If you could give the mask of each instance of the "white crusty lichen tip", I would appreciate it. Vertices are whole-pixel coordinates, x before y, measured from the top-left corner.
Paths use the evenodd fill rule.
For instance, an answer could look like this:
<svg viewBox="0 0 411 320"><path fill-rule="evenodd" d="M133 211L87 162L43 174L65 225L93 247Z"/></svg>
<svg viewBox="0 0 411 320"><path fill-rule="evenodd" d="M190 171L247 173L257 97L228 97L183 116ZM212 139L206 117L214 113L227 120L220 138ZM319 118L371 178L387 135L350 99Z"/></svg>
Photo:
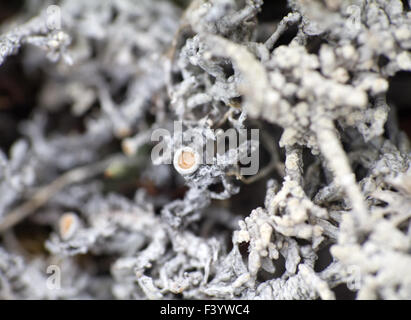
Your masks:
<svg viewBox="0 0 411 320"><path fill-rule="evenodd" d="M62 240L67 240L71 238L77 230L79 226L79 220L77 216L73 213L65 213L60 217L59 222L59 233Z"/></svg>
<svg viewBox="0 0 411 320"><path fill-rule="evenodd" d="M194 173L198 168L200 164L200 157L198 152L192 148L187 146L178 149L174 155L173 164L176 170L182 175L186 175Z"/></svg>

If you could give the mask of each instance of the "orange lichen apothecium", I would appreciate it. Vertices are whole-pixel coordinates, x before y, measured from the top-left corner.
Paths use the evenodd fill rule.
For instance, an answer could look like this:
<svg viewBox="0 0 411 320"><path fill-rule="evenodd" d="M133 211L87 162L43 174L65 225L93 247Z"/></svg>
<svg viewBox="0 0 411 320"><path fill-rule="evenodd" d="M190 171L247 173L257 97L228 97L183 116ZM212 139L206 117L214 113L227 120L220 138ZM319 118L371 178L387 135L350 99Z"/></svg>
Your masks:
<svg viewBox="0 0 411 320"><path fill-rule="evenodd" d="M59 230L60 234L63 239L67 239L71 237L73 234L76 228L77 224L77 218L74 214L70 213L66 213L60 218L59 225Z"/></svg>
<svg viewBox="0 0 411 320"><path fill-rule="evenodd" d="M189 169L195 165L196 163L196 159L194 153L190 151L182 151L178 159L178 166L183 169Z"/></svg>
<svg viewBox="0 0 411 320"><path fill-rule="evenodd" d="M180 174L185 175L191 174L197 170L200 164L200 155L193 148L186 146L188 147L183 147L176 151L173 162L175 168Z"/></svg>

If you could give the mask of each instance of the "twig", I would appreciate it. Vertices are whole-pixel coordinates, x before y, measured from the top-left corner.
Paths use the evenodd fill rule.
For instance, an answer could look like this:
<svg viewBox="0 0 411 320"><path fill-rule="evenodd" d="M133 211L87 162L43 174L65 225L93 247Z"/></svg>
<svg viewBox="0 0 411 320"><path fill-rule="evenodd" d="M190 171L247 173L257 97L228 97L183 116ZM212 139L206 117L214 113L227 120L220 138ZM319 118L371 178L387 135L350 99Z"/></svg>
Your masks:
<svg viewBox="0 0 411 320"><path fill-rule="evenodd" d="M126 157L117 154L95 164L88 165L70 170L59 177L50 184L41 188L35 193L33 197L7 214L0 224L0 235L26 218L49 201L57 193L66 186L75 183L88 179L104 171L111 162L119 160Z"/></svg>

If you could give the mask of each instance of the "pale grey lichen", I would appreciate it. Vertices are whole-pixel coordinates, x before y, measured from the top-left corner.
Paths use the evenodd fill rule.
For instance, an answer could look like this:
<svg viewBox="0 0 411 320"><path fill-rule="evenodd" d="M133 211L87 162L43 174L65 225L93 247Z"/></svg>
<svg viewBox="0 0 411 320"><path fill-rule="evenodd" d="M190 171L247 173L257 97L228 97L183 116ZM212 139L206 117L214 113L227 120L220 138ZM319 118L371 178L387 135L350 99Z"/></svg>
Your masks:
<svg viewBox="0 0 411 320"><path fill-rule="evenodd" d="M0 299L71 299L178 299L332 299L350 297L360 299L411 299L411 168L409 140L400 129L395 115L395 103L387 98L394 75L411 71L411 2L402 1L365 0L288 1L288 13L281 17L262 0L194 0L185 8L179 8L174 1L130 0L63 0L55 2L61 10L62 27L55 31L46 24L49 1L28 1L13 19L0 27L0 72L12 58L20 62L23 70L41 72L41 84L29 117L20 120L13 146L0 142ZM185 131L163 138L169 150L183 149L185 136L197 135L203 138L190 146L194 152L216 142L221 129L260 129L260 144L245 136L243 143L187 171L161 164L166 155L150 159L151 133L160 128L172 131L174 120L182 121ZM240 159L257 150L260 156L260 171L249 178L240 174ZM50 264L61 269L61 287L52 290L48 285ZM42 239L26 239L24 228L42 233ZM27 249L27 241L44 244L34 253Z"/></svg>

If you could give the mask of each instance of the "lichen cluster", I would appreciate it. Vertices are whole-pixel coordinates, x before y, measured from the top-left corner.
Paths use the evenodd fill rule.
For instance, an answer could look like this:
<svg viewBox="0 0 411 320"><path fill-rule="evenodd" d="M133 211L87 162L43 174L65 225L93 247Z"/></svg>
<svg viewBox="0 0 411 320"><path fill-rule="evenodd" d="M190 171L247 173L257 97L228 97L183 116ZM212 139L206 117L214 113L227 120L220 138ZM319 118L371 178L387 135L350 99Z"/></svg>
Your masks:
<svg viewBox="0 0 411 320"><path fill-rule="evenodd" d="M411 155L408 137L398 126L395 103L387 98L396 74L411 72L411 2L396 0L289 0L283 16L281 6L262 0L196 0L190 1L142 0L63 0L55 2L28 0L15 16L0 26L0 70L13 62L39 86L28 115L18 120L12 143L0 141L0 298L71 299L325 299L346 298L369 299L411 299ZM242 143L206 163L198 164L196 150L214 144L227 129L237 132ZM163 143L179 153L171 164L162 164L162 156L152 159L153 133L162 128L172 132L176 120L183 124L183 132L166 137ZM259 172L250 176L242 175L240 160L252 152L259 153ZM61 29L49 28L47 10L53 3L61 12ZM57 266L61 272L61 287L50 289L48 266ZM186 134L203 137L190 149L181 142ZM259 129L258 143L243 133L248 129ZM0 111L6 122L12 111ZM403 85L411 90L410 80Z"/></svg>

